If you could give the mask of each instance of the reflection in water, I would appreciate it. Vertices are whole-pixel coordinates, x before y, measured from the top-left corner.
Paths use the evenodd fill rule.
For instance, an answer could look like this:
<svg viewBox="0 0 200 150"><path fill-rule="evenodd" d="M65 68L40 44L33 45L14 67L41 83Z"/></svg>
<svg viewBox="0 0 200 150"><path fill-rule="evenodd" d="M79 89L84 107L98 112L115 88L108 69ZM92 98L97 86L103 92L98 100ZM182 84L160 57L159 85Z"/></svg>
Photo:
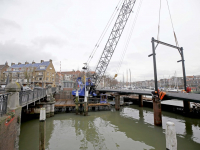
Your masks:
<svg viewBox="0 0 200 150"><path fill-rule="evenodd" d="M62 150L68 149L73 150L81 149L82 150L91 150L95 149L102 150L113 150L118 149L127 150L131 149L139 150L148 149L146 150L157 149L165 149L165 136L166 122L170 121L174 122L176 126L178 145L178 150L191 149L199 149L200 145L200 134L199 119L194 119L186 118L178 115L166 112L162 112L163 118L163 127L155 127L153 124L153 114L152 109L148 108L142 108L135 106L131 106L129 107L124 107L120 112L116 112L113 108L111 111L89 112L89 116L81 116L70 113L56 114L53 118L48 118L46 124L47 124L46 147L51 150L57 149ZM39 141L39 136L38 132L39 120L33 120L22 123L21 129L20 142L20 149L22 150L26 149L33 150L38 149Z"/></svg>

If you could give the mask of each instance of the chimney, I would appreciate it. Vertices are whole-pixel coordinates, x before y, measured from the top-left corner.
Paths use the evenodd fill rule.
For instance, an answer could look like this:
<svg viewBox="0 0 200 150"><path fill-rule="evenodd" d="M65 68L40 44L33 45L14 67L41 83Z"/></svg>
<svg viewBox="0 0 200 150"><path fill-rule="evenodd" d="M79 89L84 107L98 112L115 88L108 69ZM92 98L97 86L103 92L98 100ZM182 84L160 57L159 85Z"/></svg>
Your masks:
<svg viewBox="0 0 200 150"><path fill-rule="evenodd" d="M33 64L35 64L34 60L32 63Z"/></svg>
<svg viewBox="0 0 200 150"><path fill-rule="evenodd" d="M8 62L6 61L5 65L8 66Z"/></svg>
<svg viewBox="0 0 200 150"><path fill-rule="evenodd" d="M49 62L52 63L52 60L50 58Z"/></svg>
<svg viewBox="0 0 200 150"><path fill-rule="evenodd" d="M25 64L29 64L26 60Z"/></svg>
<svg viewBox="0 0 200 150"><path fill-rule="evenodd" d="M18 62L18 66L19 65L22 63Z"/></svg>
<svg viewBox="0 0 200 150"><path fill-rule="evenodd" d="M45 62L43 61L45 60L41 60L41 63Z"/></svg>
<svg viewBox="0 0 200 150"><path fill-rule="evenodd" d="M13 65L15 65L15 63L11 63L11 67Z"/></svg>

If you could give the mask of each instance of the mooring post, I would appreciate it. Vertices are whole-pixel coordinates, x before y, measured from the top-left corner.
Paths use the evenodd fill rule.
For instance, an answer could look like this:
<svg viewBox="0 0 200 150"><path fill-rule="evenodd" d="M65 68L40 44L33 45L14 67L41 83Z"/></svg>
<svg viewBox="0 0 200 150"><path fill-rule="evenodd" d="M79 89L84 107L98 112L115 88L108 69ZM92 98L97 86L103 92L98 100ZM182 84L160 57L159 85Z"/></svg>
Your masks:
<svg viewBox="0 0 200 150"><path fill-rule="evenodd" d="M167 122L166 125L166 150L177 150L177 140L176 135L175 124L172 122Z"/></svg>
<svg viewBox="0 0 200 150"><path fill-rule="evenodd" d="M45 108L41 108L40 110L40 114L39 127L39 150L45 150L45 146L46 134L46 112Z"/></svg>
<svg viewBox="0 0 200 150"><path fill-rule="evenodd" d="M161 103L159 97L154 97L153 99L153 103L154 117L154 125L158 126L162 126L162 118L161 107Z"/></svg>
<svg viewBox="0 0 200 150"><path fill-rule="evenodd" d="M139 107L143 107L143 95L139 95Z"/></svg>
<svg viewBox="0 0 200 150"><path fill-rule="evenodd" d="M88 91L86 91L86 94L84 100L84 116L87 116L88 114Z"/></svg>
<svg viewBox="0 0 200 150"><path fill-rule="evenodd" d="M78 115L78 104L79 100L78 89L76 92L76 98L75 102L76 106L75 107L76 111L76 115Z"/></svg>
<svg viewBox="0 0 200 150"><path fill-rule="evenodd" d="M120 109L120 95L117 93L115 96L115 107L116 111L119 111Z"/></svg>

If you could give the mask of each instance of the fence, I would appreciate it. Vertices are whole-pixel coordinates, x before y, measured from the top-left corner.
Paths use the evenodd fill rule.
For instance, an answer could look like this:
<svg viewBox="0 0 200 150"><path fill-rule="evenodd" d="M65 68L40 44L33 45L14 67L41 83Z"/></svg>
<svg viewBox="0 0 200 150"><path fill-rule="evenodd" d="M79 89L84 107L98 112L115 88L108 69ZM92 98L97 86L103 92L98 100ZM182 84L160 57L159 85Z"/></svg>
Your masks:
<svg viewBox="0 0 200 150"><path fill-rule="evenodd" d="M8 94L0 94L0 116L4 115L5 113L6 115L7 109L7 103L8 95L10 94L6 93Z"/></svg>
<svg viewBox="0 0 200 150"><path fill-rule="evenodd" d="M19 101L21 106L23 106L35 101L39 99L44 98L47 94L47 89L35 89L32 91L23 91L19 92Z"/></svg>

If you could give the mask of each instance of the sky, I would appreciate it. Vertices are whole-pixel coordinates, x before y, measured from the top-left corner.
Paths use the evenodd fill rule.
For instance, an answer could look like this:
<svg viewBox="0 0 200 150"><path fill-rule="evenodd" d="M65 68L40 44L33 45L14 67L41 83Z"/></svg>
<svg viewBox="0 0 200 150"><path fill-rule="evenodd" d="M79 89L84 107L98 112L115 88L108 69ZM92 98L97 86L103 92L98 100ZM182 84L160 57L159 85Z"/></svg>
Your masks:
<svg viewBox="0 0 200 150"><path fill-rule="evenodd" d="M43 0L0 0L0 49L1 53L0 58L0 64L4 64L7 60L10 66L12 62L16 63L21 62L21 63L44 60L52 59L56 71L60 71L60 60L61 62L61 71L81 70L84 64L88 59L103 31L116 7L121 0ZM134 7L108 67L106 73L113 77L117 72L119 81L123 79L123 75L127 81L127 71L131 76L131 81L136 81L149 80L154 78L153 69L153 57L147 57L152 51L151 37L157 39L158 31L160 0L136 0ZM200 75L200 49L200 21L199 17L200 11L200 0L168 0L170 10L173 23L179 46L183 47L184 51L186 75ZM178 50L166 46L158 45L156 52L158 79L171 77L175 75L182 77L182 64L176 62L181 59ZM175 45L175 43L172 26L166 0L161 0L160 27L159 40L170 44ZM114 18L95 54L89 65L90 69L94 70L110 34L112 28L116 18ZM134 27L121 67L117 69L123 54L126 41L132 27ZM133 23L136 16L137 11L139 12L135 23Z"/></svg>

